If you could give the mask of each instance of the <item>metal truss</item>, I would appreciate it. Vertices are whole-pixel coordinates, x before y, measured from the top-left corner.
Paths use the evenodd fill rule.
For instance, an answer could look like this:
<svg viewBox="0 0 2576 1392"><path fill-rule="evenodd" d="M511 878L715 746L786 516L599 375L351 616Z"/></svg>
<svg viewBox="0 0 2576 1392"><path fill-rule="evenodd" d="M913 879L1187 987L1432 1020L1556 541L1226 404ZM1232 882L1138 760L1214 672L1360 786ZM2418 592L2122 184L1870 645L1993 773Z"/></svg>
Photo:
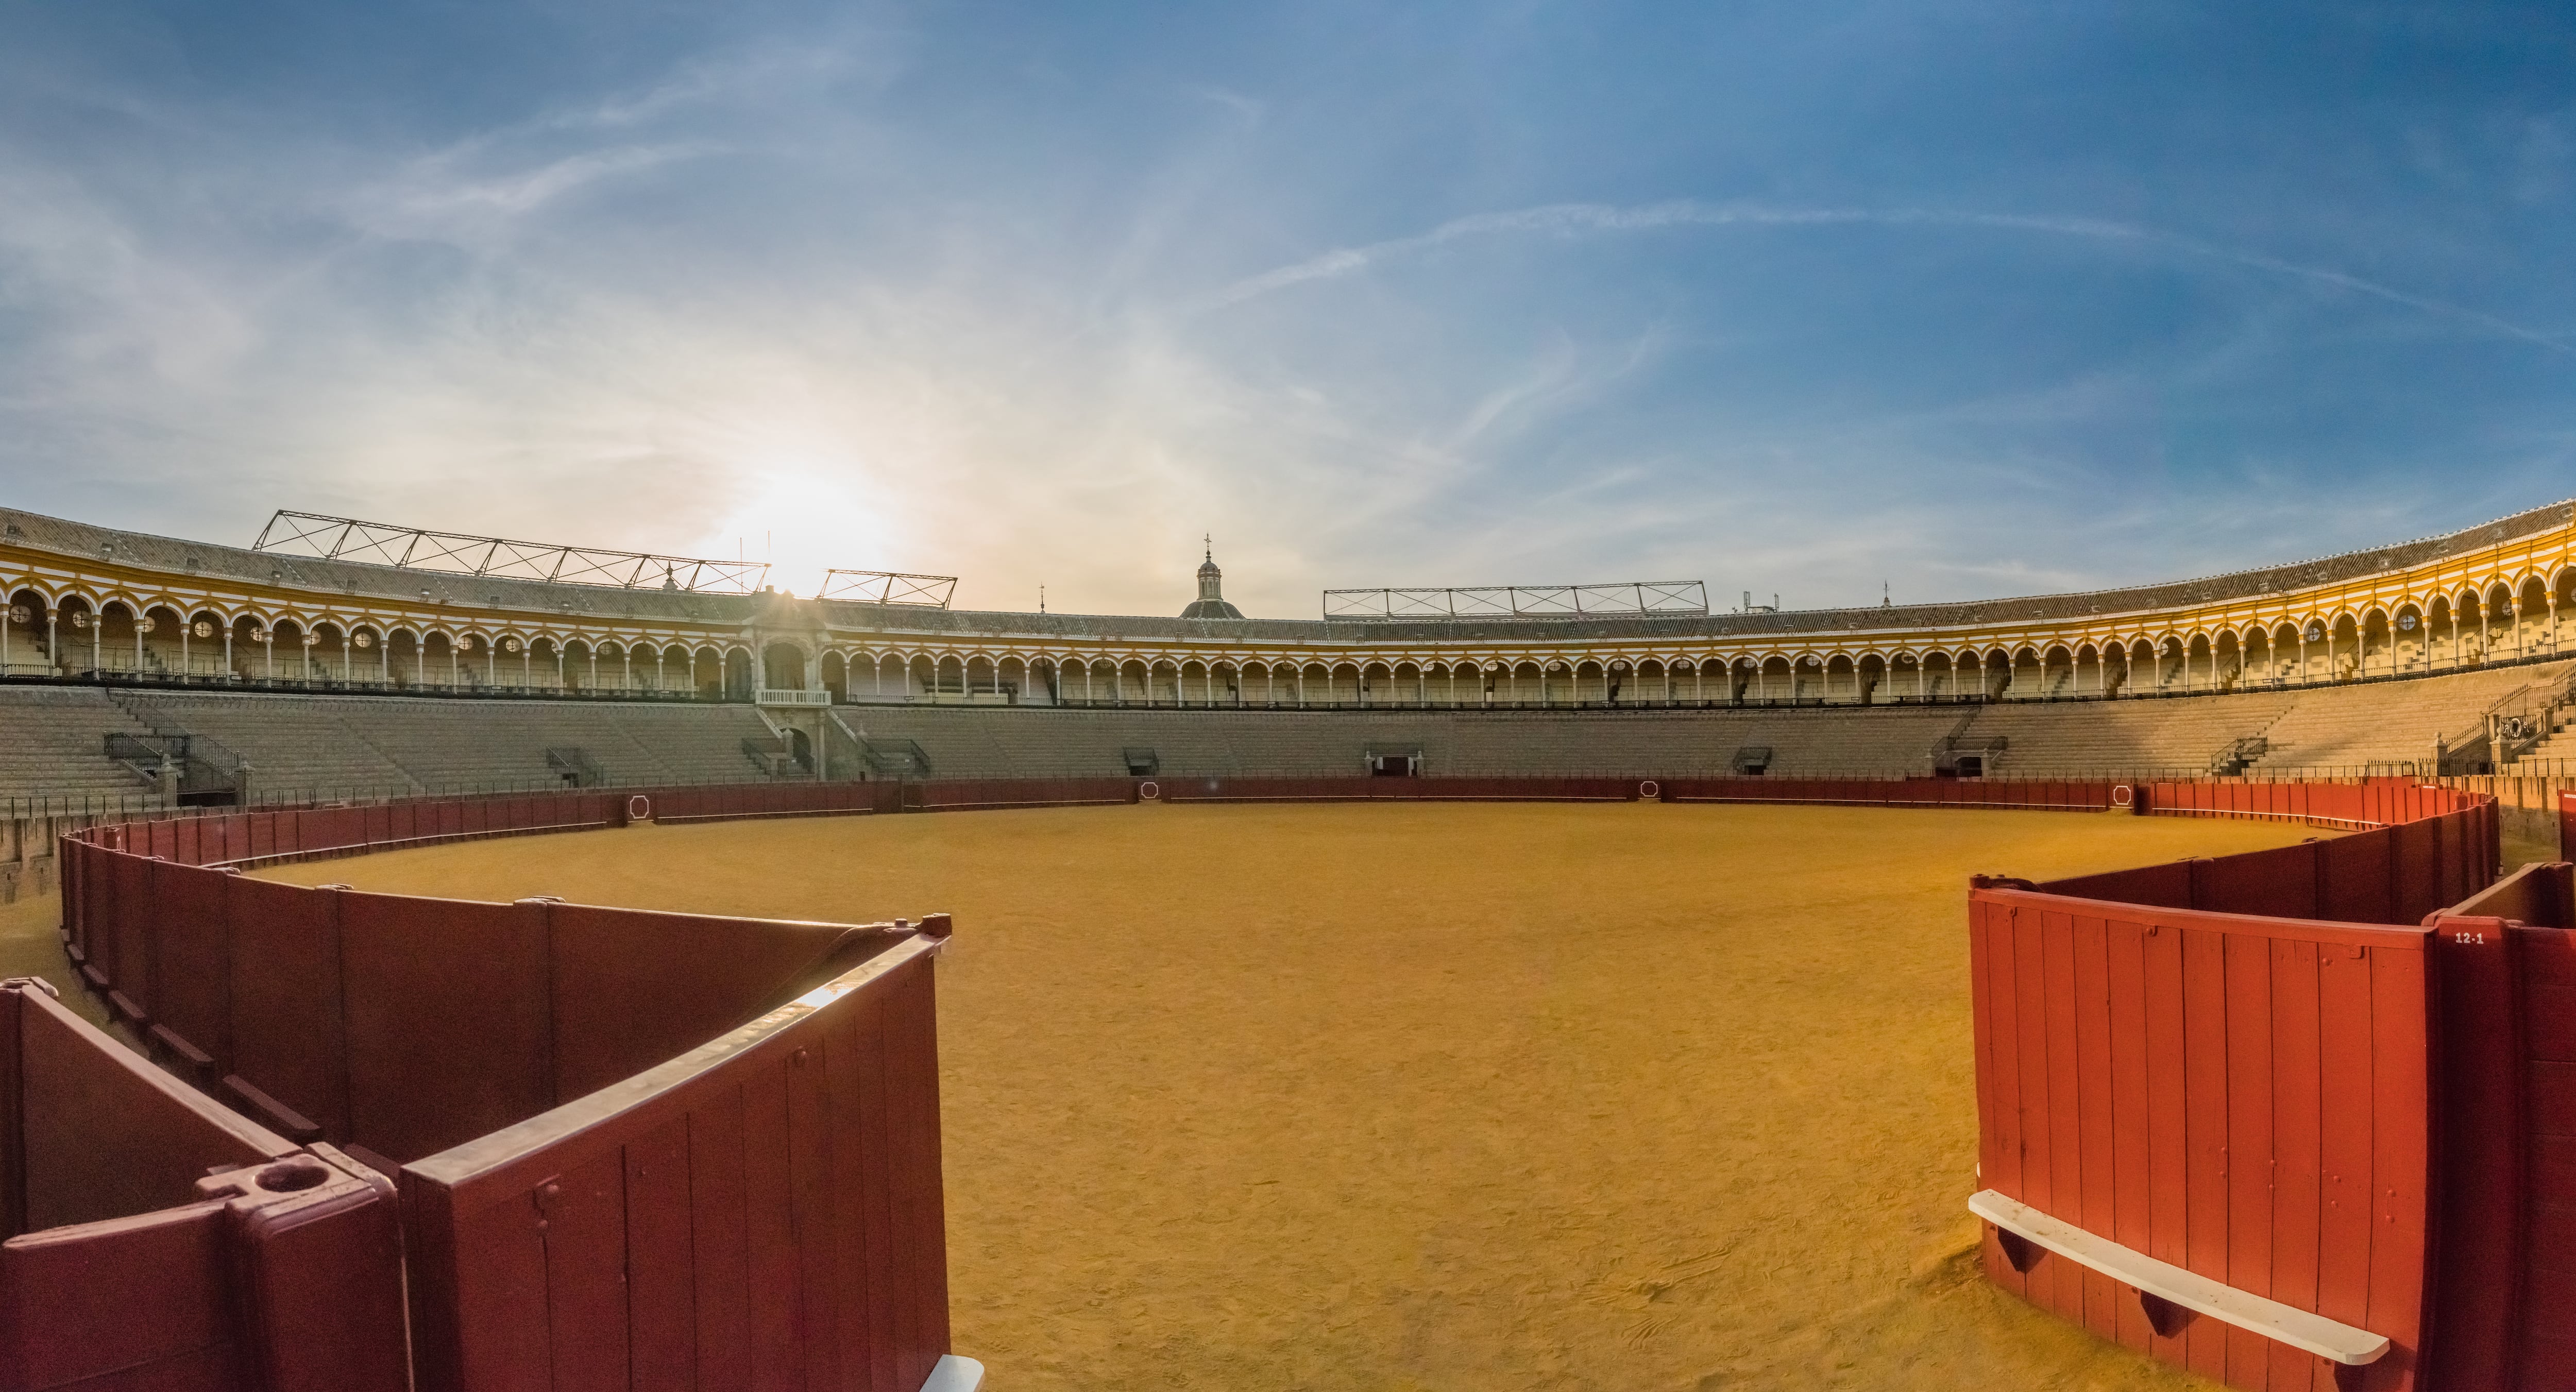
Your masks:
<svg viewBox="0 0 2576 1392"><path fill-rule="evenodd" d="M451 574L626 589L663 589L702 593L752 594L762 587L768 564L719 561L528 542L425 530L279 509L250 549Z"/></svg>
<svg viewBox="0 0 2576 1392"><path fill-rule="evenodd" d="M1581 585L1326 590L1323 595L1324 617L1373 620L1523 619L1705 614L1709 612L1703 581L1655 581Z"/></svg>
<svg viewBox="0 0 2576 1392"><path fill-rule="evenodd" d="M857 570L832 569L826 572L825 583L817 598L890 606L948 608L958 577Z"/></svg>

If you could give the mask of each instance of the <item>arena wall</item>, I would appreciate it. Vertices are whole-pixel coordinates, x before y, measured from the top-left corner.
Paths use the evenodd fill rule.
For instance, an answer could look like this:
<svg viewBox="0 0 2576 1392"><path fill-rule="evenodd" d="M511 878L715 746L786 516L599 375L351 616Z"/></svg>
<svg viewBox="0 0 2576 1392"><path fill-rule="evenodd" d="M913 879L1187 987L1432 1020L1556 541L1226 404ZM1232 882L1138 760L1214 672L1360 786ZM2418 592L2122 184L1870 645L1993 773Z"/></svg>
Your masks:
<svg viewBox="0 0 2576 1392"><path fill-rule="evenodd" d="M2532 1215L2557 1214L2558 1189L2480 1168L2559 1158L2562 938L2510 955L2456 938L2536 933L2505 921L2576 900L2564 868L2496 886L2499 822L2491 798L2399 781L2362 785L1737 780L1650 786L1634 780L1342 779L1168 790L1148 783L776 785L399 802L102 824L64 840L66 949L123 1022L290 1148L396 1175L407 1238L408 1284L414 1371L422 1388L572 1387L598 1367L834 1369L903 1392L931 1379L946 1353L930 963L947 926L783 924L580 908L539 900L504 906L295 888L226 873L244 864L481 836L614 827L633 816L755 817L1211 797L1710 798L1922 805L2013 806L2295 820L2352 834L2271 851L2039 885L1980 879L1970 892L1983 1206L1996 1281L2103 1334L2242 1386L2432 1386L2451 1369L2503 1369L2520 1381L2438 1383L2541 1389L2554 1362L2556 1256L2518 1236ZM2195 1307L2029 1240L2012 1223L2125 1245L2229 1295L2287 1305L2384 1352L2332 1369L2292 1333ZM37 1344L69 1339L74 1317L41 1300L25 1315ZM326 1342L367 1337L334 1326L296 1336ZM674 1180L724 1156L709 1185Z"/></svg>

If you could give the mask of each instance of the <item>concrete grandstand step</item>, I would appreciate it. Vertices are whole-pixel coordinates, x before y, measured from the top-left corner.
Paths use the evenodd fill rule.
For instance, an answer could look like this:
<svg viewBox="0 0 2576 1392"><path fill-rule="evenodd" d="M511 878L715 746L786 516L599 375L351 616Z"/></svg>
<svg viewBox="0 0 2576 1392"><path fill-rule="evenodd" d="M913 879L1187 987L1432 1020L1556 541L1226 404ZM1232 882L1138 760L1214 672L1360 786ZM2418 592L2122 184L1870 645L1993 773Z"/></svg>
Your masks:
<svg viewBox="0 0 2576 1392"><path fill-rule="evenodd" d="M151 791L151 785L105 755L105 737L112 733L147 737L152 731L111 700L103 689L82 687L0 686L0 796L21 798L112 794L129 795Z"/></svg>

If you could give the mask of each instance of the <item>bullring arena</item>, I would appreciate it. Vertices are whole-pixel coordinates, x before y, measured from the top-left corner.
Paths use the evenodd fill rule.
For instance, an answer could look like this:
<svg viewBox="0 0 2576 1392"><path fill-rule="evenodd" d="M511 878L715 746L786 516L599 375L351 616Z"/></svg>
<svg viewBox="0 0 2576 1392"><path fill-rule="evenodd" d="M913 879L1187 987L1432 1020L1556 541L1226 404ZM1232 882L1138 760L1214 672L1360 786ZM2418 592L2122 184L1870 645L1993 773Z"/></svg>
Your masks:
<svg viewBox="0 0 2576 1392"><path fill-rule="evenodd" d="M348 532L299 552L167 540L11 512L6 516L7 952L0 1385L34 1388L876 1388L1292 1387L2173 1386L2546 1389L2576 1385L2576 909L2559 847L2560 733L2576 676L2576 520L2564 503L2450 536L2169 586L1963 605L1775 614L1634 613L1289 620L1002 614L695 587L667 568L589 584L426 567ZM1211 558L1193 611L1228 615Z"/></svg>

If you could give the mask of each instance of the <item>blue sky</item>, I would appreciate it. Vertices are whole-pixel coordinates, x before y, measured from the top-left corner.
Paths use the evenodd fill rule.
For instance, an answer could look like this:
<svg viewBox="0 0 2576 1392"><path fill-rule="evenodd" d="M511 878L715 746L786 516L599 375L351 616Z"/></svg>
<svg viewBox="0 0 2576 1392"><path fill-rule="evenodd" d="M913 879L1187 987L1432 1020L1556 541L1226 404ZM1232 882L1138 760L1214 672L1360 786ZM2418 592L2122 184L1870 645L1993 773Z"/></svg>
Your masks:
<svg viewBox="0 0 2576 1392"><path fill-rule="evenodd" d="M958 573L960 604L1176 613L1207 531L1250 613L1311 616L1322 587L1694 578L1807 606L2051 591L2222 571L2447 530L2576 493L2576 22L2566 6L1551 5L914 6L0 3L0 476L11 504L115 525L245 543L277 506L599 545L774 557L779 583L806 593L824 564Z"/></svg>

